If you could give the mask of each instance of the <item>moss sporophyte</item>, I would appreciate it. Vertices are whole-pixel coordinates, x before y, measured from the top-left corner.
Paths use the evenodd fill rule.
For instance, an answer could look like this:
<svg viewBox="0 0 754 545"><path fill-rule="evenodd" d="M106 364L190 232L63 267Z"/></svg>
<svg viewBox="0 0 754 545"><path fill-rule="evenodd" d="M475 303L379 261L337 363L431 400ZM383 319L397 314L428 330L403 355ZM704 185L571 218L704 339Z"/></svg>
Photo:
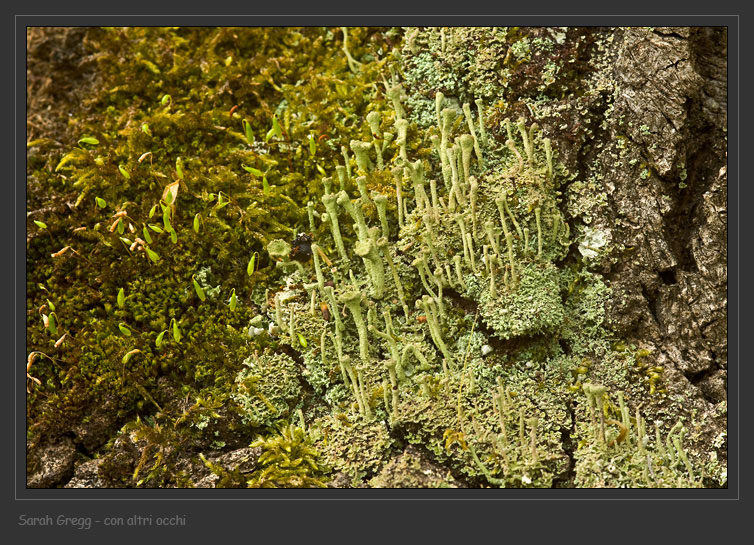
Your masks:
<svg viewBox="0 0 754 545"><path fill-rule="evenodd" d="M43 382L60 389L49 401L63 407L72 400L63 393L74 384L97 384L83 396L96 396L117 384L123 419L131 421L136 441L152 443L125 482L142 486L179 481L176 453L186 448L226 486L321 486L339 474L348 486L374 485L386 464L408 443L470 485L516 487L581 486L698 486L701 476L684 448L685 427L681 421L651 436L637 399L622 391L628 371L654 368L633 352L616 350L603 316L609 287L577 257L574 218L568 216L561 192L567 176L552 137L524 119L506 120L488 88L475 97L433 63L431 53L460 56L461 29L412 29L410 43L396 43L402 30L310 29L101 29L90 44L119 49L130 35L138 52L120 74L116 58L102 57L108 88L98 95L102 130L79 131L79 146L57 164L58 185L89 206L86 229L70 235L89 258L112 262L98 276L106 306L83 319L73 315L90 289L84 281L58 309L43 309L44 332L32 334L30 346L45 347L64 333L75 331L79 366L59 372L62 356L33 351L26 369L31 397ZM262 453L252 471L228 470L211 459L207 431L214 443L241 441ZM605 247L597 233L582 242L584 260ZM444 91L419 96L415 89L423 74ZM67 234L38 219L36 226L60 243ZM172 51L169 63L146 44L153 39ZM522 63L530 46L518 39L509 48ZM66 284L45 264L51 291ZM150 423L135 416L156 405L161 408ZM46 420L35 407L29 420ZM201 50L199 64L187 60Z"/></svg>

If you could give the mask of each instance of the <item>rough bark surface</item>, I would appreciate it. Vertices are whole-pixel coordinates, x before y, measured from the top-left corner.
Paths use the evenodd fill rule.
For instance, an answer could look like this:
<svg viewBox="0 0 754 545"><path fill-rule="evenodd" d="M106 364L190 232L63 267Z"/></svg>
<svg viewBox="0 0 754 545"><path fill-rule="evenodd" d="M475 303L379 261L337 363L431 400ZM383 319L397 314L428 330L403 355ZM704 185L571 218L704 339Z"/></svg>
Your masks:
<svg viewBox="0 0 754 545"><path fill-rule="evenodd" d="M622 221L616 235L627 246L637 247L637 258L612 266L609 273L616 291L612 316L625 332L657 348L659 362L679 371L711 403L726 399L727 339L727 247L726 66L720 45L725 43L723 29L681 29L627 30L616 61L616 74L619 91L615 110L627 112L635 123L628 133L650 165L652 175L642 182L615 171L614 190L607 186L614 205L606 209L616 214L606 222ZM679 188L680 172L685 168L687 175L684 188ZM644 135L640 127L648 125L651 135ZM624 293L629 303L618 302Z"/></svg>
<svg viewBox="0 0 754 545"><path fill-rule="evenodd" d="M605 208L604 224L614 225L613 238L626 246L636 248L632 255L604 268L614 290L609 317L627 337L652 350L656 363L665 368L671 390L690 401L685 410L714 415L716 405L727 400L727 110L726 29L628 29L617 47L615 78L618 92L615 109L634 121L626 133L648 165L650 175L644 180L603 162L611 205ZM727 428L726 420L713 416L716 425L707 430L707 441ZM620 130L610 127L613 138Z"/></svg>

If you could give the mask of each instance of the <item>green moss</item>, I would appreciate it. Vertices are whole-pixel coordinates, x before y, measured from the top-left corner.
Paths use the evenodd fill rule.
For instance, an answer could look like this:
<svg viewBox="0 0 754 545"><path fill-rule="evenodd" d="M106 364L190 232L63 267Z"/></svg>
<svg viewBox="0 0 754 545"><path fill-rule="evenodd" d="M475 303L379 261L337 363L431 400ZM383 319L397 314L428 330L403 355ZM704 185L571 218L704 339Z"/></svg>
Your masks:
<svg viewBox="0 0 754 545"><path fill-rule="evenodd" d="M28 255L36 263L27 280L29 298L28 349L52 352L53 359L37 362L35 372L46 389L31 391L29 419L33 434L73 425L105 392L114 391L122 401L121 418L152 406L135 384L164 405L157 379L163 375L178 384L197 378L201 384L229 384L217 346L237 349L241 330L256 311L244 301L257 300L277 274L263 256L249 283L245 268L248 257L276 236L288 238L302 218L299 205L322 191L313 179L319 168L331 168L340 151L327 140L335 134L361 136L361 128L350 126L349 112L363 112L372 94L349 92L350 86L372 79L376 66L365 66L364 75L349 75L343 57L323 52L340 47L326 29L91 29L86 32L85 47L97 56L98 79L87 100L69 121L69 134L55 136L64 146L32 147L28 210L50 209L44 218L51 230L29 240ZM36 310L50 296L58 300L58 329L68 335L59 350L52 350L53 339ZM178 192L167 220L177 239L173 243L159 203L164 187L178 180ZM372 31L358 30L349 38L356 51L379 49L379 43L364 43ZM295 51L307 51L330 62L324 73ZM282 134L263 141L275 112L277 104ZM176 320L182 342L172 341L172 327L158 349L154 340ZM208 300L199 303L191 287L192 274L203 288ZM234 314L223 304L234 287L240 303ZM115 309L115 294L121 287L129 294L125 309ZM315 154L300 153L312 132L319 143ZM124 370L119 360L134 347L142 351ZM125 211L122 233L109 231L118 211ZM243 170L244 164L260 170L272 188L266 192L262 178ZM117 323L123 323L133 334L125 339L117 333ZM49 257L68 245L71 249L57 257ZM147 256L146 246L156 255L154 264ZM266 63L277 63L274 76ZM195 216L199 222L199 233L192 228ZM76 145L83 134L92 137ZM96 197L105 207L93 206Z"/></svg>
<svg viewBox="0 0 754 545"><path fill-rule="evenodd" d="M279 435L258 440L251 444L252 447L260 447L262 452L259 458L259 468L250 474L246 484L250 488L313 488L326 486L324 480L327 470L320 462L320 456L311 439L303 429L290 425L282 429Z"/></svg>

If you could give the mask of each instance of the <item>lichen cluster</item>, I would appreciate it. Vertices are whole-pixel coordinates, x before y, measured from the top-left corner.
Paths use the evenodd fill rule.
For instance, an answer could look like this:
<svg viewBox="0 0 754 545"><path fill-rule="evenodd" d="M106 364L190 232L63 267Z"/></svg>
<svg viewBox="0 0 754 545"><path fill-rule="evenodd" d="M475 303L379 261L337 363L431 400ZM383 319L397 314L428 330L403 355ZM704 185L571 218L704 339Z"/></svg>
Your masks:
<svg viewBox="0 0 754 545"><path fill-rule="evenodd" d="M560 437L575 424L568 404L573 393L599 388L598 410L604 412L604 387L586 383L581 372L572 383L564 370L578 367L582 359L612 358L602 305L608 289L597 275L561 265L571 243L570 227L560 211L558 167L551 142L522 120L502 123L499 143L488 137L483 104L477 100L475 116L468 102L455 109L439 91L435 98L436 126L409 136L400 81L385 82L392 109L368 114L371 141L350 141L353 157L344 150L345 166L337 166L338 181L324 177L320 225L312 224L317 240L311 247L314 275L298 269L288 276L287 284L301 287L276 294L269 310L272 333L304 356L314 386L324 391L331 410L358 415L365 422L385 422L402 440L418 444L473 483L506 486L551 486L582 466L571 467ZM590 453L617 460L611 453L625 437L606 439L601 416L600 443L589 442ZM653 486L646 472L637 478L634 459L624 455L623 469L635 485ZM375 445L347 419L340 421L367 452ZM340 453L335 459L344 460L341 442L323 440L323 449ZM313 426L331 428L332 415L317 418ZM275 240L270 245L282 268L288 268ZM368 471L354 460L349 468L351 477ZM396 143L392 159L383 157L387 141ZM672 476L693 482L693 471L681 477L688 464ZM485 166L485 155L496 154L495 169ZM648 438L645 434L635 441L643 449ZM597 419L588 427L596 435ZM602 486L624 484L620 479Z"/></svg>

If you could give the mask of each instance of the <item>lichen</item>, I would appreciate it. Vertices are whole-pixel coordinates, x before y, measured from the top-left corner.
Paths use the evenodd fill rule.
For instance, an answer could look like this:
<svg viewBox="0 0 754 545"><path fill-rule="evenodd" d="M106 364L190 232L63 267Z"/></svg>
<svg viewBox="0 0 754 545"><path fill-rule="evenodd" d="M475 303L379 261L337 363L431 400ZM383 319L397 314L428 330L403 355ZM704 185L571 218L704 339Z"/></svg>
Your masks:
<svg viewBox="0 0 754 545"><path fill-rule="evenodd" d="M237 375L232 398L240 407L244 420L255 427L268 426L272 425L275 421L286 418L299 400L301 389L298 379L298 370L294 361L284 354L273 354L267 352L248 357L243 363L246 368Z"/></svg>

